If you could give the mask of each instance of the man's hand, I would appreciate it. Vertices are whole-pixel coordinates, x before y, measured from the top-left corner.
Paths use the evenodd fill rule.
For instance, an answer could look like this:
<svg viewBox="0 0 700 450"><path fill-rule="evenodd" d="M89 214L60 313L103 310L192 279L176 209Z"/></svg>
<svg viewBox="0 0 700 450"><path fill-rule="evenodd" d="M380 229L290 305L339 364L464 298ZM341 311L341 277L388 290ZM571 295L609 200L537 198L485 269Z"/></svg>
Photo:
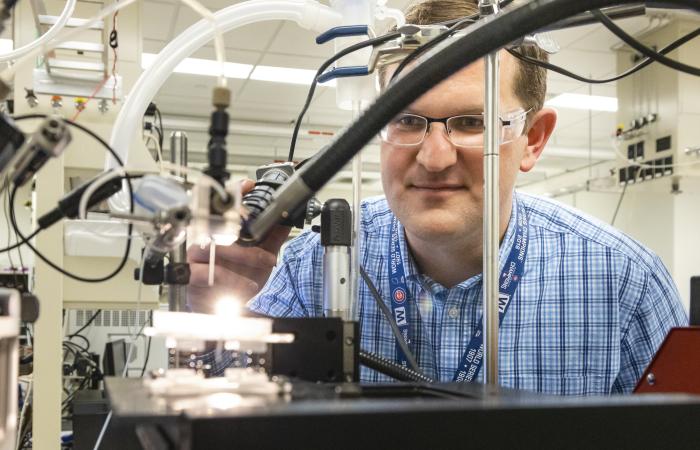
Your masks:
<svg viewBox="0 0 700 450"><path fill-rule="evenodd" d="M256 295L265 284L277 262L277 255L282 245L290 233L290 228L277 226L259 246L253 247L243 247L236 244L229 246L217 246L214 276L214 286L208 286L209 263L209 247L201 248L197 246L193 246L188 249L188 260L191 271L190 283L187 290L189 304L194 312L209 313L213 312L218 299L225 296L230 296L242 301L246 301ZM254 184L253 180L245 180L241 187L243 195L253 188Z"/></svg>

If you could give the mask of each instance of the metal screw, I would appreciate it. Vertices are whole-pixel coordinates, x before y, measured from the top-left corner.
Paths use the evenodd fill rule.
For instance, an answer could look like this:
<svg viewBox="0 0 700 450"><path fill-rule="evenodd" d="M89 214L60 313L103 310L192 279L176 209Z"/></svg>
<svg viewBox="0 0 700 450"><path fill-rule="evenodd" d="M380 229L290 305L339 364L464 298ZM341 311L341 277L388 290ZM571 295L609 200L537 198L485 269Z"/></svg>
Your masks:
<svg viewBox="0 0 700 450"><path fill-rule="evenodd" d="M107 100L102 98L98 104L98 109L100 112L100 113L104 114L109 111L109 106Z"/></svg>
<svg viewBox="0 0 700 450"><path fill-rule="evenodd" d="M62 97L57 95L53 95L51 99L51 104L52 108L57 109L62 108L63 104Z"/></svg>
<svg viewBox="0 0 700 450"><path fill-rule="evenodd" d="M74 101L74 105L76 109L78 112L82 112L86 107L87 100L85 98L81 97L77 97Z"/></svg>
<svg viewBox="0 0 700 450"><path fill-rule="evenodd" d="M349 346L352 345L354 341L352 337L346 337L345 340L345 344Z"/></svg>
<svg viewBox="0 0 700 450"><path fill-rule="evenodd" d="M651 386L655 385L656 379L654 374L653 373L649 373L646 378L648 384Z"/></svg>
<svg viewBox="0 0 700 450"><path fill-rule="evenodd" d="M36 95L32 89L25 88L25 92L26 92L25 98L30 108L34 108L39 105L39 101Z"/></svg>

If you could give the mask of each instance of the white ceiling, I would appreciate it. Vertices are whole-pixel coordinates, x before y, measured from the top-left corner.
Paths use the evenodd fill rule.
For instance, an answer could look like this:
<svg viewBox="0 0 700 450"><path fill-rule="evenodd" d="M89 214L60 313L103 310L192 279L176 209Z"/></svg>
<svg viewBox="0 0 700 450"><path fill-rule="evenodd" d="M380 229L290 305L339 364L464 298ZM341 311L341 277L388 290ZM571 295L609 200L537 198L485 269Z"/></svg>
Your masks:
<svg viewBox="0 0 700 450"><path fill-rule="evenodd" d="M238 155L248 154L240 160L254 164L258 161L269 162L286 154L292 127L307 94L308 86L259 81L230 79L229 84L234 94L229 114L236 123L254 125L252 130L234 131L228 140L234 163ZM315 69L332 54L332 46L314 44L315 35L289 22L268 22L240 28L225 35L226 55L229 62L309 69ZM616 125L616 113L560 110L559 123L550 144L550 153L545 152L535 171L522 177L523 183L588 164L588 152L591 148L597 156L608 151L611 156L610 139ZM189 124L190 152L202 151L206 141L205 129L192 124L204 124L211 111L210 98L215 78L202 76L173 74L154 98L165 117L166 133ZM600 25L591 25L553 33L562 50L551 57L551 62L585 76L599 78L616 74L616 55L611 49L620 42ZM146 0L143 4L143 52L157 53L173 38L200 19L193 11L176 0ZM319 87L304 121L304 129L338 130L351 120L349 112L339 110L335 105L335 88ZM616 96L615 83L592 86L571 80L551 72L548 77L549 97L564 92ZM652 22L648 16L621 20L620 25L633 34L643 33ZM302 136L298 145L300 156L313 154L326 141ZM233 4L230 0L203 0L203 4L213 11ZM214 59L213 47L207 46L196 52L191 57ZM372 173L377 170L376 149L372 149L366 159L372 161L365 169ZM389 5L401 8L408 4L409 0L389 0ZM380 189L376 181L370 188ZM265 128L276 130L275 134Z"/></svg>

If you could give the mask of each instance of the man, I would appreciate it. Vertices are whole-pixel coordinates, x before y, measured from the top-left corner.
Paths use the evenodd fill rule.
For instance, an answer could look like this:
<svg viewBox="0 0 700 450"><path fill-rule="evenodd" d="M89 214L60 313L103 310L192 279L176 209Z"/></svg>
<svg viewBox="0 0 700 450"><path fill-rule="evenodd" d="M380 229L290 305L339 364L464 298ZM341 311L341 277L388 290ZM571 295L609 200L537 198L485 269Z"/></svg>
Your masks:
<svg viewBox="0 0 700 450"><path fill-rule="evenodd" d="M552 201L514 192L517 173L532 170L555 126L556 112L543 106L546 74L502 51L500 98L501 121L500 196L501 269L513 283L502 294L508 303L500 327L500 384L510 387L566 395L629 393L670 328L685 324L687 320L671 277L657 256L627 236L601 222ZM410 338L410 346L424 374L440 381L483 380L483 370L465 370L474 354L473 335L481 326L482 280L483 124L484 92L483 61L459 71L420 98L382 130L381 167L385 196L363 202L360 262ZM191 251L193 275L190 296L194 309L205 309L216 294L231 292L249 301L250 310L272 316L322 316L322 248L317 234L309 231L291 242L268 281L287 230L278 228L260 248L244 249L235 246L218 251L215 288L206 288L207 252ZM395 361L405 361L385 318L381 315L365 282L360 285L359 315L362 348ZM466 16L476 12L476 1L429 0L410 9L406 23L428 24ZM363 367L362 381L385 381L389 378ZM393 271L400 261L406 278ZM382 75L384 85L395 68ZM542 59L542 52L523 49Z"/></svg>

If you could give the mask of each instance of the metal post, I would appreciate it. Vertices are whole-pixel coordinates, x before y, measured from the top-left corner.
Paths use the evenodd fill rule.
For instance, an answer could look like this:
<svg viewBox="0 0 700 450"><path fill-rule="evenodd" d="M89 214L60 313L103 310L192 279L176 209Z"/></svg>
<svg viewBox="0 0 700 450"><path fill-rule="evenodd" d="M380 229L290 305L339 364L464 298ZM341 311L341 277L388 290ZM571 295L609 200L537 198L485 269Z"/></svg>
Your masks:
<svg viewBox="0 0 700 450"><path fill-rule="evenodd" d="M186 133L179 131L174 131L170 137L170 159L173 164L185 167L187 166L187 155L188 139ZM178 285L170 284L168 292L169 311L185 311L187 302L186 285ZM187 263L186 244L184 243L169 253L170 260L170 264ZM173 174L182 177L186 180L186 172L178 170L172 170Z"/></svg>
<svg viewBox="0 0 700 450"><path fill-rule="evenodd" d="M483 240L483 306L484 350L483 355L484 383L498 385L498 343L499 251L500 225L499 202L499 148L500 144L499 125L499 63L498 50L485 56L485 96L484 111L485 119L484 142L484 185ZM480 14L485 15L496 14L498 7L497 0L479 0Z"/></svg>
<svg viewBox="0 0 700 450"><path fill-rule="evenodd" d="M329 317L338 317L345 321L352 320L348 306L352 305L350 275L351 266L350 249L352 245L352 211L347 201L343 199L329 199L324 205L321 214L321 244L324 248L323 261L323 294L324 316Z"/></svg>
<svg viewBox="0 0 700 450"><path fill-rule="evenodd" d="M351 290L349 310L350 314L349 320L358 320L359 308L359 298L360 260L359 256L360 240L361 206L362 180L362 165L361 152L358 152L354 158L352 163L353 177L352 176L353 184L352 210L353 216L351 258ZM360 101L353 101L353 119L356 119L361 114L361 105Z"/></svg>
<svg viewBox="0 0 700 450"><path fill-rule="evenodd" d="M13 450L19 447L19 443L16 444L15 438L18 427L18 392L17 385L19 358L20 310L20 293L13 289L0 288L0 450ZM28 395L25 401L29 401Z"/></svg>

